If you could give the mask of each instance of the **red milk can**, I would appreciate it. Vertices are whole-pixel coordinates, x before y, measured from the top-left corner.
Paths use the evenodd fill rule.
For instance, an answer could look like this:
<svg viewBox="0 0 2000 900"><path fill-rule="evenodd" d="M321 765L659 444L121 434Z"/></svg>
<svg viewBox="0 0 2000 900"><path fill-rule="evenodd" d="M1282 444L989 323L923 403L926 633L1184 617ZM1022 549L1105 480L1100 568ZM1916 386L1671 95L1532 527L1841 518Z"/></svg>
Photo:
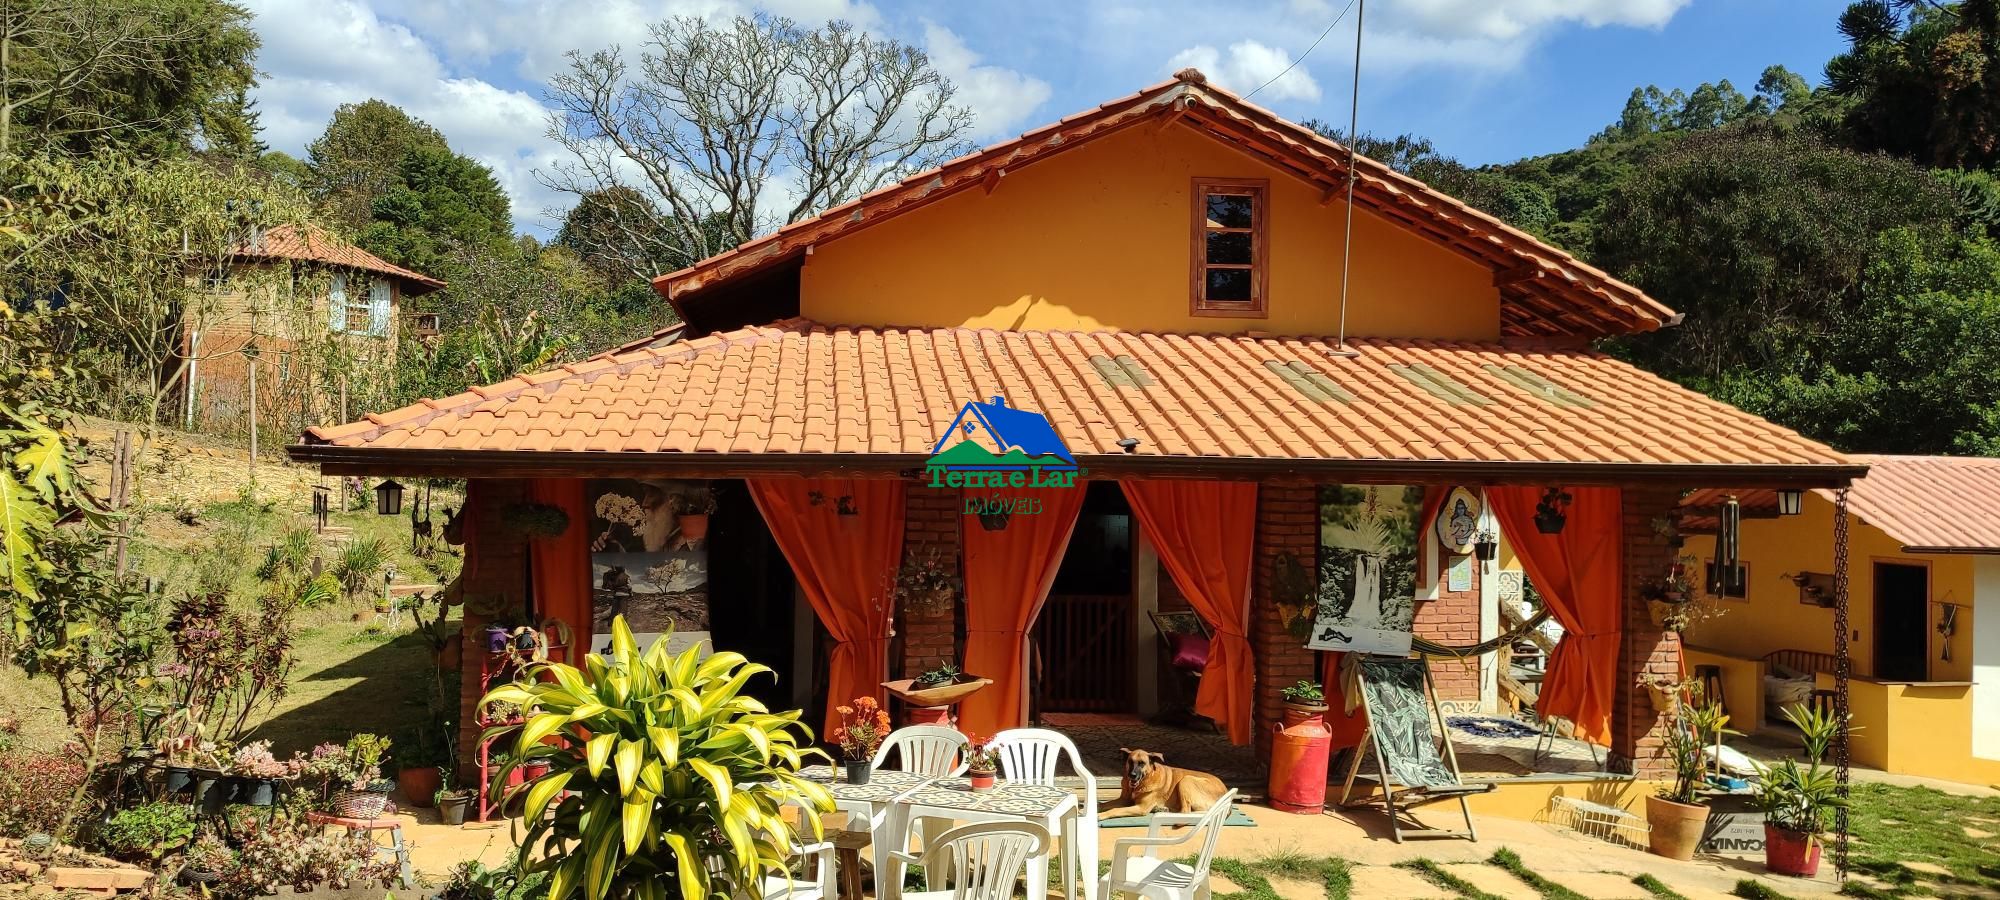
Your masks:
<svg viewBox="0 0 2000 900"><path fill-rule="evenodd" d="M1332 733L1323 721L1326 706L1303 707L1287 704L1284 711L1284 723L1276 728L1273 742L1268 789L1268 803L1273 809L1300 814L1319 814L1324 808Z"/></svg>

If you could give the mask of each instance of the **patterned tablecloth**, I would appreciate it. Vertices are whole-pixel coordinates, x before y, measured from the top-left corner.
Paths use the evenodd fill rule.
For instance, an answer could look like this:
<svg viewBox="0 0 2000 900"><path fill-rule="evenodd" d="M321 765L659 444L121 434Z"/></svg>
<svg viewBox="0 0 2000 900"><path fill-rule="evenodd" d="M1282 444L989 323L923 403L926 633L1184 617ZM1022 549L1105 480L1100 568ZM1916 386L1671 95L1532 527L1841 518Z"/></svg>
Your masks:
<svg viewBox="0 0 2000 900"><path fill-rule="evenodd" d="M889 803L916 789L923 787L934 779L929 776L892 770L876 770L871 773L869 783L857 785L847 782L838 770L828 766L810 766L798 771L801 777L826 786L837 801L880 803Z"/></svg>
<svg viewBox="0 0 2000 900"><path fill-rule="evenodd" d="M1034 818L1044 818L1055 812L1067 802L1073 802L1076 796L1070 791L1053 786L999 781L992 791L972 792L967 778L935 779L902 799L904 803L933 809L989 813L1002 813Z"/></svg>

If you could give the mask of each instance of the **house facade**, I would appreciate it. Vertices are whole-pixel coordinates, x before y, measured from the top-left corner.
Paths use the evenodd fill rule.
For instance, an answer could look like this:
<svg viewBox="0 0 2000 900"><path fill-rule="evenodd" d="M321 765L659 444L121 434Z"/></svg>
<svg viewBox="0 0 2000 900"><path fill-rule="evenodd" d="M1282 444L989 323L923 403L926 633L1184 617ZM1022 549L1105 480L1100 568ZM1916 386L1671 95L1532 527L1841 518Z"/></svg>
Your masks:
<svg viewBox="0 0 2000 900"><path fill-rule="evenodd" d="M2000 783L2000 506L2000 459L1856 455L1871 468L1851 486L1846 570L1855 762L1886 771L1980 784ZM1831 688L1838 660L1834 642L1835 510L1831 496L1809 491L1796 515L1781 516L1770 491L1704 491L1686 500L1693 520L1705 519L1732 495L1743 511L1739 550L1742 572L1731 586L1710 585L1718 614L1689 631L1689 663L1718 670L1736 728L1782 731L1782 708ZM1714 558L1714 536L1698 535L1689 538L1686 558L1705 571Z"/></svg>
<svg viewBox="0 0 2000 900"><path fill-rule="evenodd" d="M1365 157L1353 161L1354 209L1347 209L1347 150L1188 73L944 165L654 281L687 324L684 339L642 341L576 364L306 433L291 455L328 473L472 478L465 530L467 629L491 617L547 625L577 648L617 610L672 609L649 617L779 668L773 700L804 705L815 724L829 705L949 661L996 682L961 707L962 727L986 733L1056 709L1139 715L1164 704L1149 611L1193 610L1212 634L1194 707L1236 742L1266 749L1288 685L1338 670L1322 617L1375 611L1443 644L1468 645L1500 633L1495 607L1510 570L1528 574L1567 628L1542 698L1611 752L1611 766L1643 778L1660 774L1661 724L1635 675L1678 671L1680 643L1649 621L1640 589L1675 553L1651 525L1691 489L1738 483L1770 488L1841 488L1865 468L1830 449L1591 350L1591 340L1673 326L1679 317L1635 288ZM1328 547L1337 504L1352 501L1402 510L1380 548ZM1074 485L1049 484L1006 452L1047 456L1007 415L1034 414L1078 470ZM963 583L949 603L916 603L897 590L899 570L918 558L945 559ZM1445 695L1471 708L1493 704L1490 661L1438 662ZM525 538L508 518L537 504L564 508L573 527L556 537ZM960 458L937 461L954 432L1002 457L996 482ZM468 652L464 722L475 722L482 679ZM1505 544L1500 560L1470 562L1473 532ZM1445 497L1475 498L1453 523Z"/></svg>
<svg viewBox="0 0 2000 900"><path fill-rule="evenodd" d="M261 410L282 409L280 403L302 404L322 396L341 397L339 385L310 387L302 382L311 368L298 358L326 338L369 362L392 362L403 317L403 299L442 288L445 282L392 264L314 226L285 225L258 232L245 241L219 270L201 275L202 295L183 323L182 352L188 363L182 397L184 425L191 429L241 426L247 419L250 397L250 366L257 366ZM294 409L308 420L327 421L345 417L338 399L319 409Z"/></svg>

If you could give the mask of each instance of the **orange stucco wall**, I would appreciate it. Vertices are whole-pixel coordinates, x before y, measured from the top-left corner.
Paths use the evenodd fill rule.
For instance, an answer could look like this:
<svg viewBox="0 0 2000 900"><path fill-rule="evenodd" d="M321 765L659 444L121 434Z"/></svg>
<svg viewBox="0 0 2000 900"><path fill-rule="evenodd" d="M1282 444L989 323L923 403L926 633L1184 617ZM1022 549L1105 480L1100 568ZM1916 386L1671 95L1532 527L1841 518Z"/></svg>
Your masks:
<svg viewBox="0 0 2000 900"><path fill-rule="evenodd" d="M1335 334L1338 329L1344 205L1338 198L1323 207L1321 191L1187 126L1133 127L1005 176L991 194L976 188L815 248L801 274L801 313L816 321L843 324L1298 334ZM1499 333L1499 301L1491 270L1374 215L1356 210L1348 333L1359 336L1495 339ZM1269 178L1269 313L1264 319L1190 316L1191 182L1196 177Z"/></svg>

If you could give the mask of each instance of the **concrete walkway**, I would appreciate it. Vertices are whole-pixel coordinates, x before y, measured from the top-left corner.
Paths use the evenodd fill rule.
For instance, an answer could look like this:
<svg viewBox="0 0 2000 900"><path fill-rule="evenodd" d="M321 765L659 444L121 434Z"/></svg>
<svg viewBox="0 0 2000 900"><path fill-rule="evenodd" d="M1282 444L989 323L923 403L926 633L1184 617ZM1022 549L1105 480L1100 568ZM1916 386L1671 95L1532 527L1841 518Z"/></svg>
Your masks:
<svg viewBox="0 0 2000 900"><path fill-rule="evenodd" d="M1766 875L1760 862L1719 859L1680 863L1543 824L1489 817L1477 821L1481 839L1477 844L1458 839L1413 839L1399 845L1390 840L1381 817L1363 812L1300 816L1252 805L1244 807L1258 827L1226 827L1219 844L1218 855L1249 862L1273 856L1338 857L1354 865L1354 897L1411 898L1455 896L1396 864L1427 858L1490 894L1527 900L1542 896L1513 875L1485 861L1502 847L1515 851L1529 869L1584 896L1612 900L1651 896L1631 879L1649 873L1691 900L1728 896L1740 879L1758 880L1788 898L1831 896L1839 890L1828 862L1819 879L1811 881ZM474 857L491 866L504 862L515 843L510 822L450 827L439 825L434 812L425 809L420 817L403 817L417 870L437 882L455 865ZM1272 887L1283 900L1325 900L1320 885L1273 878ZM1144 829L1101 829L1100 859L1107 859L1113 840L1144 835ZM1219 892L1234 893L1242 888L1217 875L1212 886ZM1450 825L1440 813L1430 812L1435 824Z"/></svg>

